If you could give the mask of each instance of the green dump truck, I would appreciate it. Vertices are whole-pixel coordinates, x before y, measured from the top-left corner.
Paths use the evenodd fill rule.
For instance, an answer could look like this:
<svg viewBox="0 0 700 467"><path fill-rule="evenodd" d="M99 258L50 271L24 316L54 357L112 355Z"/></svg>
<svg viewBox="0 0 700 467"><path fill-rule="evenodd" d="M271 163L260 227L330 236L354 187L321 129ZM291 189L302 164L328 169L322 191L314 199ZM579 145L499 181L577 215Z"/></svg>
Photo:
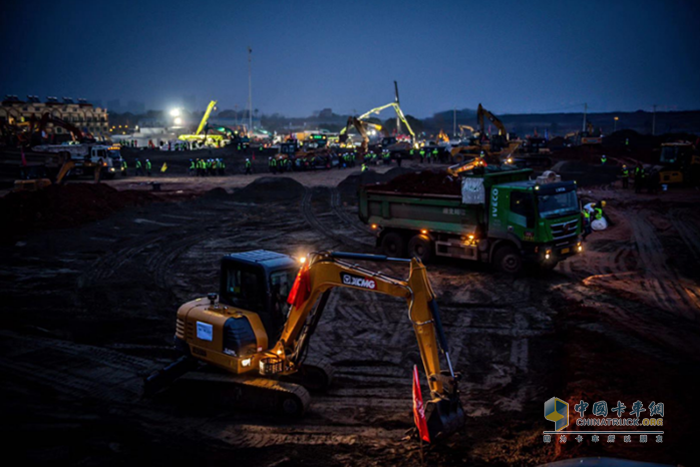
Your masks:
<svg viewBox="0 0 700 467"><path fill-rule="evenodd" d="M425 262L436 256L459 258L493 264L502 271L515 274L521 270L524 261L535 262L547 269L552 268L560 261L582 251L581 238L582 223L575 182L558 180L556 176L532 180L532 169L482 171L462 176L462 195L452 195L388 191L381 185L362 186L359 192L359 218L377 233L377 245L388 256L416 256Z"/></svg>

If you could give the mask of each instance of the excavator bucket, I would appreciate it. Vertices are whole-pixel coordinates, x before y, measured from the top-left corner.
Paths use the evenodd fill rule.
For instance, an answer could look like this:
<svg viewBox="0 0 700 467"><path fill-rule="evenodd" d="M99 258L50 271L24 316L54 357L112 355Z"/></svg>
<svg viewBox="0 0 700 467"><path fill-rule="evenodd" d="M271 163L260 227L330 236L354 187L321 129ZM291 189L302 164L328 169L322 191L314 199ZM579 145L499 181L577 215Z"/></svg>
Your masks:
<svg viewBox="0 0 700 467"><path fill-rule="evenodd" d="M427 402L425 414L426 412L427 425L431 443L432 442L446 438L462 428L465 425L466 417L459 400L439 399L437 398Z"/></svg>

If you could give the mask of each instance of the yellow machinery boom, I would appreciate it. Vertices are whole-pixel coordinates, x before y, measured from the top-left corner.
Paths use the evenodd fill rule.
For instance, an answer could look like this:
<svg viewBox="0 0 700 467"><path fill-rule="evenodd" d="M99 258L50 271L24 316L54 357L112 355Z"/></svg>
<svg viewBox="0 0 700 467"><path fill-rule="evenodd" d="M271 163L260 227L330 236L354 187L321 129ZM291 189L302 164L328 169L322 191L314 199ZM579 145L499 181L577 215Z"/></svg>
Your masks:
<svg viewBox="0 0 700 467"><path fill-rule="evenodd" d="M242 401L249 406L257 406L260 398L280 400L278 405L283 413L297 415L302 414L308 403L306 375L312 374L310 387L318 389L318 381L330 381L330 375L311 371L305 362L311 338L321 317L332 289L341 287L393 296L405 300L430 389L430 397L425 406L431 440L441 439L464 426L465 416L460 403L457 380L450 361L448 344L443 330L434 292L429 282L425 266L417 259L408 260L376 255L335 252L312 253L298 272L287 301L290 307L281 326L275 326L274 317L285 316L274 299L268 310L262 304L279 293L265 290L266 284L272 284L293 267L291 258L277 253L258 250L225 257L222 261L221 293L218 302L215 294L210 294L209 301L198 299L181 306L177 314L176 342L188 357L187 372L193 359L224 369L242 389ZM399 279L356 265L358 261L396 261L408 263L410 268L407 279ZM148 378L147 385L158 387L159 377L169 382L168 372L178 374L171 366ZM255 311L244 309L232 297L245 297L246 303L255 304ZM448 370L441 370L441 356L445 360ZM249 281L258 276L261 282L257 285ZM243 277L251 271L250 279ZM299 381L301 386L288 382Z"/></svg>
<svg viewBox="0 0 700 467"><path fill-rule="evenodd" d="M195 134L200 135L204 129L206 125L212 111L216 105L217 101L211 100L204 114Z"/></svg>

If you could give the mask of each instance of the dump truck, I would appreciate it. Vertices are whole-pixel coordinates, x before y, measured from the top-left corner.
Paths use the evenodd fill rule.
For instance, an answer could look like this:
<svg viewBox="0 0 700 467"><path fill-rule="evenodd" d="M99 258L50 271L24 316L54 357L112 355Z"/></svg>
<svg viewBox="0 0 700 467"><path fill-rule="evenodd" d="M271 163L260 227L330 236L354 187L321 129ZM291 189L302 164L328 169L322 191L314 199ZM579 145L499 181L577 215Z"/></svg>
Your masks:
<svg viewBox="0 0 700 467"><path fill-rule="evenodd" d="M507 273L516 274L521 271L524 262L534 262L546 269L554 268L558 262L583 251L581 240L582 222L575 181L561 181L560 177L550 172L532 180L532 169L503 169L487 167L462 175L462 194L456 195L388 191L381 185L366 185L359 189L359 218L376 232L377 245L387 256L418 257L425 263L434 257L449 257L488 263Z"/></svg>

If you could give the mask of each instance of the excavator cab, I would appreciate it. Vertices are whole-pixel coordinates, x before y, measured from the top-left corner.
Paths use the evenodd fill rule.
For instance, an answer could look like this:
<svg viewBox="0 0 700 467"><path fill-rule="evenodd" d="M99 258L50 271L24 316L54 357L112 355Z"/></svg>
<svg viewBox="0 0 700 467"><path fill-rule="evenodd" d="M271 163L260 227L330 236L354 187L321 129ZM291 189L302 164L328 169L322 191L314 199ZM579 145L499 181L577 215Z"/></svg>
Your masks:
<svg viewBox="0 0 700 467"><path fill-rule="evenodd" d="M269 342L275 342L278 338L287 316L289 308L286 300L300 265L287 255L265 250L255 250L246 252L230 254L222 258L220 280L220 303L257 313L267 334Z"/></svg>

